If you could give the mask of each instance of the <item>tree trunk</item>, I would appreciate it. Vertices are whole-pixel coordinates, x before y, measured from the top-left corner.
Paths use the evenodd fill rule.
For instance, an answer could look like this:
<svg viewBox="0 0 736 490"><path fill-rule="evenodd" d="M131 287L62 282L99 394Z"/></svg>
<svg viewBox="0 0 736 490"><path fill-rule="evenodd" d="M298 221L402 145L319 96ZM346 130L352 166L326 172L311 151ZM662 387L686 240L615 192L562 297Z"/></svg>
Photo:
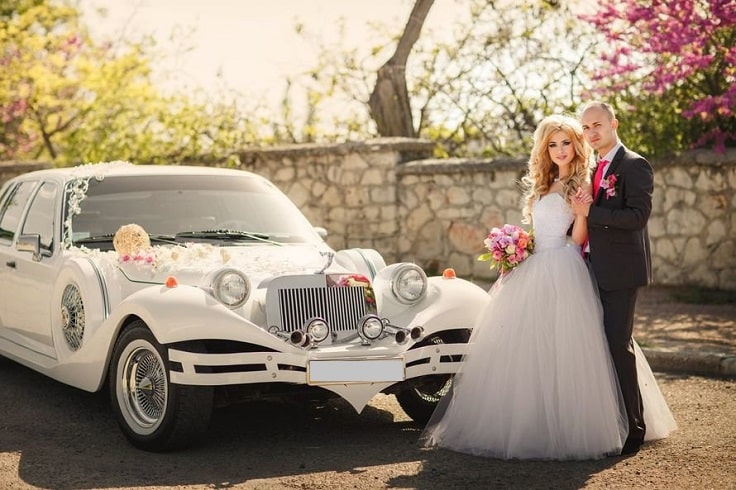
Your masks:
<svg viewBox="0 0 736 490"><path fill-rule="evenodd" d="M398 136L415 137L416 133L414 129L406 80L406 63L411 50L418 39L425 20L434 0L416 0L407 23L393 55L378 71L376 84L368 102L371 115L376 124L379 135L384 136Z"/></svg>

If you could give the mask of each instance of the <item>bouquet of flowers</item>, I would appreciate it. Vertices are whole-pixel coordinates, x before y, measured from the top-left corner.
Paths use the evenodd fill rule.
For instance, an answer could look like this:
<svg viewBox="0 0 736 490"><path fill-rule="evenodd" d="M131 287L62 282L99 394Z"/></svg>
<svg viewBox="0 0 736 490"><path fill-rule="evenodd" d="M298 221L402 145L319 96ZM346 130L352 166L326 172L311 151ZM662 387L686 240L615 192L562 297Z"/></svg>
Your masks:
<svg viewBox="0 0 736 490"><path fill-rule="evenodd" d="M534 249L534 241L532 232L527 232L521 228L515 225L507 224L500 228L493 227L484 242L488 252L478 256L478 261L491 261L490 268L497 269L502 275L516 267L532 253Z"/></svg>

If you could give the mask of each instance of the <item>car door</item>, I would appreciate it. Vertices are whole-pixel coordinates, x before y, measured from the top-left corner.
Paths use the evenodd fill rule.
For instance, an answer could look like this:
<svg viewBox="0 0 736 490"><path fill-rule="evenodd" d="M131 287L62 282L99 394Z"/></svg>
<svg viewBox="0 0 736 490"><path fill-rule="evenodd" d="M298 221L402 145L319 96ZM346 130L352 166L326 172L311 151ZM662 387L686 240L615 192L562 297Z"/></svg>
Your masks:
<svg viewBox="0 0 736 490"><path fill-rule="evenodd" d="M15 182L7 187L0 198L0 329L0 335L6 334L5 330L9 327L8 314L8 306L15 298L12 284L16 269L15 239L20 229L23 215L33 193L38 184L36 181Z"/></svg>
<svg viewBox="0 0 736 490"><path fill-rule="evenodd" d="M57 212L59 188L56 182L42 182L32 186L30 193L24 182L18 189L19 199L25 199L29 201L21 215L21 219L15 225L16 219L6 213L0 221L0 230L7 230L3 225L7 220L8 228L15 228L11 244L2 243L2 274L4 311L3 316L3 324L8 330L7 335L35 351L52 356L54 352L51 331L51 295L57 267L54 254L55 242L54 232L58 221ZM37 234L40 239L40 254L36 257L32 252L16 250L19 235Z"/></svg>

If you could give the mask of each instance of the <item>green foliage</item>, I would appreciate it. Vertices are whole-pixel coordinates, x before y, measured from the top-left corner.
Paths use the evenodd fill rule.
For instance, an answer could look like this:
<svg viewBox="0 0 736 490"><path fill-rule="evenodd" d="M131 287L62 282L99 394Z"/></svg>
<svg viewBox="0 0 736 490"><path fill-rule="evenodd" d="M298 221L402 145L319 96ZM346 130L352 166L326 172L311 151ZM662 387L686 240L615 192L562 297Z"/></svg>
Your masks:
<svg viewBox="0 0 736 490"><path fill-rule="evenodd" d="M696 137L705 131L699 121L682 118L682 112L689 99L678 90L672 90L662 94L640 94L633 86L628 89L610 93L606 99L616 110L620 123L618 131L619 136L626 145L649 157L666 156L689 148Z"/></svg>
<svg viewBox="0 0 736 490"><path fill-rule="evenodd" d="M570 112L576 103L575 88L583 85L578 69L588 49L590 30L570 21L573 17L568 7L543 1L499 2L478 0L470 2L469 19L454 26L452 40L433 44L416 53L417 62L427 71L412 84L412 93L422 115L419 130L421 135L432 138L438 133L431 128L438 126L452 131L448 136L437 140L447 153L456 156L490 156L526 154L531 145L531 136L536 125L542 117L555 112Z"/></svg>
<svg viewBox="0 0 736 490"><path fill-rule="evenodd" d="M311 69L288 80L279 113L266 113L259 101L233 98L231 90L215 96L198 91L167 94L152 81L152 68L160 55L152 39L97 41L91 38L72 0L6 0L0 4L0 159L41 159L64 165L103 160L128 160L138 163L222 162L237 165L237 151L245 146L366 139L377 135L367 107L379 67L392 55L401 27L373 26L377 43L352 49L342 42L321 42L302 25L295 26L307 45L316 46L317 61ZM426 27L409 60L407 79L418 135L436 142L435 157L488 157L527 154L536 123L549 113L571 112L595 90L608 88L606 96L618 110L621 140L650 157L689 148L708 128L702 118L682 118L692 100L723 90L720 65L696 73L661 92L647 92L634 74L623 84L613 87L589 77L601 67L601 35L573 13L574 3L539 0L465 0L456 3L464 13L454 25L443 26L452 34L433 32ZM721 29L712 44L733 44L734 30ZM736 134L732 116L726 130ZM345 25L338 28L345 39Z"/></svg>
<svg viewBox="0 0 736 490"><path fill-rule="evenodd" d="M259 136L253 122L242 116L248 113L234 102L207 103L203 93L189 96L163 94L151 81L153 46L151 39L114 45L110 42L96 44L80 21L80 13L66 1L17 1L2 12L5 18L0 28L0 45L4 75L0 81L0 110L4 123L0 143L0 159L33 159L50 160L60 165L109 160L127 160L139 163L177 163L190 160L201 160L204 153L212 160L227 160L236 150L257 140Z"/></svg>
<svg viewBox="0 0 736 490"><path fill-rule="evenodd" d="M595 64L587 56L594 42L592 27L577 21L566 4L541 0L506 1L468 0L457 4L467 13L454 25L447 25L453 35L446 36L425 28L409 59L407 81L418 134L437 143L436 156L492 156L525 154L530 148L533 130L540 119L553 112L571 112L579 102L579 93L589 82L581 68L582 64ZM338 102L342 119L336 119L337 128L362 127L362 132L349 132L349 137L369 137L377 135L367 110L367 101L375 83L377 70L391 55L400 32L387 32L375 33L383 41L362 51L345 49L344 43L318 46L319 62L307 76L295 80L291 90L297 91L306 86L320 91L325 106ZM303 28L299 31L304 37L308 35ZM336 132L335 137L348 137Z"/></svg>

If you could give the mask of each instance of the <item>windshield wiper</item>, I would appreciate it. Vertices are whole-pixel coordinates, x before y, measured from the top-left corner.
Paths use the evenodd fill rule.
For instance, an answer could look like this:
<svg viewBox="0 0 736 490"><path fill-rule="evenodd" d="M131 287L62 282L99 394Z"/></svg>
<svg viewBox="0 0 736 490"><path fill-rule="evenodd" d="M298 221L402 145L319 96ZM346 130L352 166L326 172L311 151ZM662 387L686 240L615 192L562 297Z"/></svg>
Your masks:
<svg viewBox="0 0 736 490"><path fill-rule="evenodd" d="M113 233L108 234L104 234L85 237L75 239L73 243L99 243L112 242L114 237Z"/></svg>
<svg viewBox="0 0 736 490"><path fill-rule="evenodd" d="M162 234L149 234L149 238L152 243L155 242L168 243L177 244L176 236L172 235Z"/></svg>
<svg viewBox="0 0 736 490"><path fill-rule="evenodd" d="M176 238L193 238L216 239L222 239L227 240L238 239L262 241L270 242L268 234L224 229L215 229L213 230L190 231L184 232L179 232L176 234Z"/></svg>
<svg viewBox="0 0 736 490"><path fill-rule="evenodd" d="M114 239L115 233L109 233L107 234L103 234L79 238L75 240L74 239L74 243L101 243L112 242ZM157 235L149 235L150 241L153 242L172 243L177 244L175 235L167 235L159 234Z"/></svg>

